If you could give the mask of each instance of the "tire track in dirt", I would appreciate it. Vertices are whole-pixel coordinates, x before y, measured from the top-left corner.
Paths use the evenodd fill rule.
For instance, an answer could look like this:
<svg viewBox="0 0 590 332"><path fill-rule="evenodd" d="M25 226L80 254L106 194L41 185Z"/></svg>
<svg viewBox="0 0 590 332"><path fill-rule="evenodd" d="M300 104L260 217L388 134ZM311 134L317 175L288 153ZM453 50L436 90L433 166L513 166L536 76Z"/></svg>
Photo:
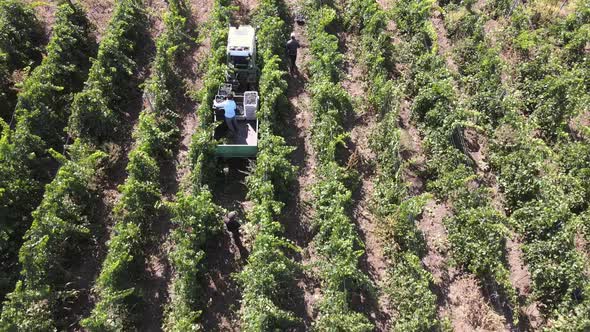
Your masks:
<svg viewBox="0 0 590 332"><path fill-rule="evenodd" d="M361 270L368 275L375 286L380 289L385 279L388 265L387 260L383 251L384 245L378 233L377 219L373 214L370 207L376 178L374 164L370 161L375 160L375 156L369 145L369 134L375 131L377 125L376 120L377 115L361 105L366 103L363 96L366 96L363 78L364 74L354 52L360 48L358 38L348 33L339 33L344 56L344 69L345 75L342 81L343 87L355 101L353 104L357 105L355 112L349 116L345 124L345 130L350 133L350 140L347 147L349 155L347 168L356 170L360 176L360 186L353 191L354 205L352 209L352 219L355 223L365 247L365 251L360 263ZM385 297L379 294L376 299L371 299L363 306L363 310L375 325L378 331L386 331L392 316L389 303Z"/></svg>
<svg viewBox="0 0 590 332"><path fill-rule="evenodd" d="M103 35L114 10L114 0L80 0L80 3L86 11L88 18L93 25L96 29L96 38L99 43Z"/></svg>
<svg viewBox="0 0 590 332"><path fill-rule="evenodd" d="M147 242L144 247L145 257L145 271L143 271L142 279L138 282L138 286L145 300L146 307L142 311L142 316L140 328L141 331L158 331L162 325L164 305L168 302L168 283L171 274L170 267L166 252L162 250L162 243L164 243L170 231L170 225L169 220L166 215L161 215L156 218L153 221L148 227ZM146 0L148 18L150 27L149 32L151 39L155 42L156 38L162 33L165 28L163 20L163 16L168 10L168 6L165 0ZM143 106L142 110L148 110L151 106L147 96L143 94ZM165 171L165 167L161 167L161 175Z"/></svg>
<svg viewBox="0 0 590 332"><path fill-rule="evenodd" d="M122 196L118 187L124 183L128 175L126 170L129 154L135 146L135 140L132 136L138 123L139 114L148 106L140 87L150 75L151 70L150 65L155 53L155 39L161 30L161 12L155 10L149 13L144 37L138 45L137 58L137 71L132 85L134 89L130 94L126 105L122 108L127 110L123 115L123 124L125 128L121 133L121 137L115 138L115 142L109 146L110 165L97 186L103 189L101 193L96 222L94 250L84 260L79 268L81 276L78 280L83 287L68 316L73 330L79 331L83 330L79 323L82 318L89 316L98 299L92 290L107 253L107 245L117 218L114 212L115 207ZM149 279L138 282L147 297L147 313L142 321L146 326L161 325L153 322L162 318L161 310L154 309L154 299L158 298L163 285L161 281L164 277L165 269L158 266L156 274L161 276L150 281L157 281L159 286L152 286ZM106 15L98 22L97 27L102 35L110 20L110 15ZM165 9L164 0L152 0L161 1L156 8ZM107 2L111 5L104 13L112 13L114 4ZM146 331L152 331L149 327Z"/></svg>
<svg viewBox="0 0 590 332"><path fill-rule="evenodd" d="M207 331L240 331L240 321L239 317L242 293L234 275L243 269L249 254L249 236L243 227L240 231L243 237L234 237L224 228L217 241L209 241L205 248L206 255L203 261L206 268L205 285L205 297L208 301L202 316L203 329ZM212 190L214 202L227 211L237 211L239 222L244 223L248 212L252 207L252 203L247 198L247 188L244 182L249 171L250 161L246 159L229 159L220 162L217 166L223 173L214 180ZM253 13L258 3L258 0L234 0L233 5L238 6L239 10L232 12L231 24L249 24Z"/></svg>
<svg viewBox="0 0 590 332"><path fill-rule="evenodd" d="M447 202L442 202L432 199L427 202L424 212L418 222L418 228L424 236L427 248L427 252L422 260L427 269L433 276L439 301L439 316L441 321L450 320L451 324L455 330L462 331L481 329L496 331L507 330L505 318L497 314L485 298L480 284L473 274L462 271L451 265L448 239L444 219L452 213L451 208ZM457 67L450 55L450 44L439 12L435 11L431 17L431 21L437 34L438 46L438 52L445 60L447 65L451 71L457 72ZM411 124L409 104L404 102L400 111L400 122L413 142L414 153L420 156L425 156L417 129L409 130L416 125ZM422 183L417 182L411 186L417 189ZM426 160L426 157L419 157L420 160Z"/></svg>
<svg viewBox="0 0 590 332"><path fill-rule="evenodd" d="M118 137L114 137L112 142L107 144L108 164L96 184L99 192L99 203L96 208L97 212L92 226L94 236L92 249L82 261L77 270L79 274L76 281L79 285L79 291L66 317L72 330L79 331L83 330L79 324L81 319L89 316L98 299L92 288L98 276L107 252L107 243L109 239L117 218L114 213L114 208L121 197L118 187L123 184L127 176L126 167L129 161L128 156L135 142L132 135L138 121L139 115L143 108L143 101L141 85L149 76L150 70L149 65L155 50L155 46L152 37L148 33L146 25L145 37L140 39L145 41L143 44L139 43L136 58L137 70L131 83L132 88L125 105L120 107L126 111L122 114L122 128Z"/></svg>
<svg viewBox="0 0 590 332"><path fill-rule="evenodd" d="M489 143L486 134L475 130L466 130L465 135L467 146L467 151L476 165L476 173L484 185L491 189L492 206L503 215L506 215L505 199L499 185L497 177L489 165ZM532 291L532 284L530 272L528 266L524 263L522 249L523 244L520 236L512 231L506 238L506 257L510 274L511 285L517 290L521 303L527 303ZM524 316L524 321L519 324L525 328L539 329L544 321L539 309L538 301L533 301L525 307L520 309L520 314ZM503 29L496 20L488 20L483 26L486 42L491 48L495 48ZM514 55L510 55L511 50L505 50L498 54L504 62L510 66L514 65ZM507 67L503 66L501 76L502 84L506 84L511 74L506 72ZM479 4L475 10L481 14L485 8L483 4ZM451 53L451 47L449 47L446 54ZM445 34L445 30L441 30L441 34Z"/></svg>
<svg viewBox="0 0 590 332"><path fill-rule="evenodd" d="M296 180L293 185L292 194L287 203L280 221L285 226L285 237L303 249L302 253L296 255L295 260L306 269L317 260L313 249L310 245L313 236L311 228L314 213L312 205L313 198L312 187L316 182L317 176L315 172L317 166L316 157L311 141L311 129L313 116L311 112L311 97L306 88L309 76L306 70L310 60L309 45L304 26L294 24L293 30L301 46L298 52L297 63L298 71L297 75L288 77L288 97L290 109L285 114L286 128L285 137L287 144L296 148L292 155L292 163L299 168ZM298 277L291 310L299 317L303 319L305 330L309 330L313 321L317 315L314 309L321 296L319 281L314 278L312 271L306 271ZM291 17L295 15L300 8L297 0L286 0Z"/></svg>

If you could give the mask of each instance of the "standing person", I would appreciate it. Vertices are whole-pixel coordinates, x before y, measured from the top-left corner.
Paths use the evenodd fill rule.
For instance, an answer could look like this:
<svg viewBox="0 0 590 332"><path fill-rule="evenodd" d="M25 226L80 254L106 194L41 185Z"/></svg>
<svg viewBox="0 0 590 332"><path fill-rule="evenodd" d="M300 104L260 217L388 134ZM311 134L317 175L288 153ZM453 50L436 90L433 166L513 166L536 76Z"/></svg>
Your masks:
<svg viewBox="0 0 590 332"><path fill-rule="evenodd" d="M299 42L297 41L295 37L295 33L291 33L290 38L286 44L286 49L287 55L289 59L289 66L290 74L293 75L297 72L296 62L297 54L298 49L300 46Z"/></svg>
<svg viewBox="0 0 590 332"><path fill-rule="evenodd" d="M235 135L238 131L238 126L236 116L236 111L237 105L233 98L233 94L231 91L227 96L226 100L220 103L215 103L214 106L219 107L224 107L224 114L226 123L231 132Z"/></svg>

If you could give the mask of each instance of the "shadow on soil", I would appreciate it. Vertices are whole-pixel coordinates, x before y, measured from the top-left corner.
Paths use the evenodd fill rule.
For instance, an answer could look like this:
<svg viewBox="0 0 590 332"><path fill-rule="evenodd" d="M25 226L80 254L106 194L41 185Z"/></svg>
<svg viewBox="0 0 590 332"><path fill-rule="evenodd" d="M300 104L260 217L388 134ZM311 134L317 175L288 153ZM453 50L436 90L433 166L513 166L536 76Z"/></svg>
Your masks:
<svg viewBox="0 0 590 332"><path fill-rule="evenodd" d="M203 287L205 294L206 303L202 318L203 329L207 331L239 331L239 313L241 297L241 291L239 285L234 278L234 274L239 273L246 262L248 253L237 234L230 232L224 227L222 232L207 242L205 249L206 255L203 263L205 274ZM219 162L217 166L220 171L213 182L213 194L215 202L228 211L236 211L240 222L244 221L246 217L243 204L246 200L247 189L244 183L249 169L250 161L246 159L230 159Z"/></svg>
<svg viewBox="0 0 590 332"><path fill-rule="evenodd" d="M143 33L141 48L137 52L137 70L127 88L128 89L126 103L119 108L124 111L120 114L122 126L114 135L113 142L106 144L102 147L112 158L107 164L96 186L101 190L100 197L97 201L95 209L92 213L91 231L93 238L77 262L72 264L72 273L71 282L67 284L66 290L75 291L76 295L67 303L62 306L61 310L57 315L64 324L58 329L69 330L81 330L80 321L83 317L89 317L97 299L93 293L92 288L98 275L107 252L107 243L110 237L110 229L114 224L112 212L117 196L118 186L122 184L127 177L126 167L128 162L128 155L132 147L133 140L131 133L143 107L143 100L140 85L146 78L149 72L149 64L155 53L155 45L153 40L146 29ZM152 321L153 325L161 326L158 322ZM161 315L154 317L154 319L161 319Z"/></svg>

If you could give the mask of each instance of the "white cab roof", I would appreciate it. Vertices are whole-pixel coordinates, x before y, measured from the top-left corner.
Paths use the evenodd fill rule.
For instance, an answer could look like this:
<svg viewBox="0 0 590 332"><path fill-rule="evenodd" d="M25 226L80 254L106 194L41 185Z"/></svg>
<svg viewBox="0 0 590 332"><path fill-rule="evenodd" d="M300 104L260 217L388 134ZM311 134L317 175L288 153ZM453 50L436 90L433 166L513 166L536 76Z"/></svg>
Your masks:
<svg viewBox="0 0 590 332"><path fill-rule="evenodd" d="M227 50L229 54L236 55L252 55L253 51L255 47L255 30L252 26L248 25L242 25L237 28L235 27L230 27L229 29Z"/></svg>

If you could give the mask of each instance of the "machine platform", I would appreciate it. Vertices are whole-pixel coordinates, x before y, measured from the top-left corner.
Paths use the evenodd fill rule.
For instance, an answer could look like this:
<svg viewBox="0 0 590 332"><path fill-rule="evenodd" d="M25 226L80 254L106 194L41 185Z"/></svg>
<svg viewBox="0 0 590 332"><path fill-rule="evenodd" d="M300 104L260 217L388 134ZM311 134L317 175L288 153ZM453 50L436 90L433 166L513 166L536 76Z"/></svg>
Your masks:
<svg viewBox="0 0 590 332"><path fill-rule="evenodd" d="M223 144L218 144L215 151L217 156L227 158L250 158L256 156L258 147L258 120L252 120L238 119L238 127L239 129L237 135L231 136L227 126L224 122L216 129L215 134L216 138L220 138Z"/></svg>

